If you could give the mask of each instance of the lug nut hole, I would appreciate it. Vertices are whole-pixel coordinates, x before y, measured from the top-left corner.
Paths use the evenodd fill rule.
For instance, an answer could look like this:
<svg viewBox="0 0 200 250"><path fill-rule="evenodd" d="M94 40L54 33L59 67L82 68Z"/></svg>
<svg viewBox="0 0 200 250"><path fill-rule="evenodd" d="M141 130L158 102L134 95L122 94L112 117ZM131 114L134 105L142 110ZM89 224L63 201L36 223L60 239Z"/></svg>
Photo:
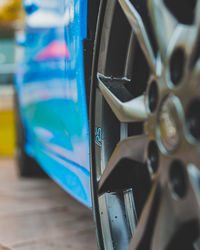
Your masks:
<svg viewBox="0 0 200 250"><path fill-rule="evenodd" d="M148 146L148 159L147 164L148 162L148 167L152 173L155 173L157 171L159 163L159 153L157 145L155 141L151 141Z"/></svg>
<svg viewBox="0 0 200 250"><path fill-rule="evenodd" d="M155 110L157 106L158 100L158 90L157 83L154 81L153 81L150 86L148 94L148 103L150 112L152 112L152 114Z"/></svg>
<svg viewBox="0 0 200 250"><path fill-rule="evenodd" d="M190 133L196 140L200 140L200 100L194 100L189 106L188 108L186 117L187 121L187 126Z"/></svg>
<svg viewBox="0 0 200 250"><path fill-rule="evenodd" d="M180 83L180 82L182 78L184 71L184 67L185 57L183 49L179 48L177 48L174 52L172 56L171 55L170 64L170 73L171 81L175 87L176 86Z"/></svg>
<svg viewBox="0 0 200 250"><path fill-rule="evenodd" d="M179 198L183 198L185 195L187 190L186 175L184 166L182 162L178 160L174 160L171 165L170 168L170 181L171 189L174 195Z"/></svg>

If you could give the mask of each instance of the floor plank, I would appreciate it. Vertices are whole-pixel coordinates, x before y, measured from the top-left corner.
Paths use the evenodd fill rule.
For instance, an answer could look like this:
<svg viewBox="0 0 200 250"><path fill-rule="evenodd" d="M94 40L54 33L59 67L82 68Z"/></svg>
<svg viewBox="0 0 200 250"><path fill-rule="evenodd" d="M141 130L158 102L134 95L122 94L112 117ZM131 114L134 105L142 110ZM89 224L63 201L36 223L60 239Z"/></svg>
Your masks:
<svg viewBox="0 0 200 250"><path fill-rule="evenodd" d="M18 177L15 165L15 161L12 159L0 159L0 245L0 250L55 250L62 250L66 249L81 250L97 250L95 232L92 218L92 211L79 203L66 193L51 180L49 179L26 179Z"/></svg>

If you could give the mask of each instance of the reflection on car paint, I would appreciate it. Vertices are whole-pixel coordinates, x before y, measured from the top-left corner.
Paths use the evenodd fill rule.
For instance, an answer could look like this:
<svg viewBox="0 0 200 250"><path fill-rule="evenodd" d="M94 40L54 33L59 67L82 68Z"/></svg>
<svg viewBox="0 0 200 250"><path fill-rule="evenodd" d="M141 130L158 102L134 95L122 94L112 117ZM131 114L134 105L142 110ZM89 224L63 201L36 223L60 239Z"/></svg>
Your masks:
<svg viewBox="0 0 200 250"><path fill-rule="evenodd" d="M87 14L87 2L79 0L72 1L56 0L49 2L50 1L38 0L38 10L31 14L27 18L27 25L25 33L24 50L23 57L17 68L16 75L16 86L21 110L26 133L26 152L37 160L46 172L53 178L66 190L72 195L87 206L91 207L91 203L89 163L89 133L85 89L83 63L83 49L82 40L86 38L87 26L86 20ZM45 25L45 21L42 21L46 15L51 16L51 27ZM37 20L42 17L41 23ZM59 17L60 24L59 26L57 17Z"/></svg>
<svg viewBox="0 0 200 250"><path fill-rule="evenodd" d="M36 58L34 59L37 61L41 61L59 58L65 58L69 60L69 59L70 58L69 51L65 42L60 43L55 41L51 43L44 49L44 50L37 54Z"/></svg>

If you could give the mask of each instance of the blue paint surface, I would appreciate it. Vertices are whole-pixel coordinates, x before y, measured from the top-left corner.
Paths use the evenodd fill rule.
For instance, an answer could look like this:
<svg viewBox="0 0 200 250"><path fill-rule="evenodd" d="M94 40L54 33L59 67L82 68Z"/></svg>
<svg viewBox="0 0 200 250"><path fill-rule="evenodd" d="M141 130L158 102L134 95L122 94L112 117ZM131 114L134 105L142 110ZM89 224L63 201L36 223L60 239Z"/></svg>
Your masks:
<svg viewBox="0 0 200 250"><path fill-rule="evenodd" d="M22 57L17 66L15 81L21 112L26 134L26 153L36 159L44 170L69 193L85 205L91 207L90 177L89 160L89 139L88 118L86 102L84 76L83 55L83 40L87 35L87 2L83 0L33 0L28 6L25 0L24 4L26 8L34 7L34 11L28 11L27 22L23 43L21 41ZM47 17L50 22L46 22Z"/></svg>

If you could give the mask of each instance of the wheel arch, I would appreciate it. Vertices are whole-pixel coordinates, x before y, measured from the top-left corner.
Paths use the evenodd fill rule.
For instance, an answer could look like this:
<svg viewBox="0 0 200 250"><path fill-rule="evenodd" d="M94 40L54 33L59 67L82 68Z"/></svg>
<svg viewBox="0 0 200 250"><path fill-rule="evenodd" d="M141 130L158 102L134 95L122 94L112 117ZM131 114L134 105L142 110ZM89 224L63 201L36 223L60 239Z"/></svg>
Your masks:
<svg viewBox="0 0 200 250"><path fill-rule="evenodd" d="M86 37L83 41L83 45L84 65L84 73L85 81L86 97L88 113L89 113L89 109L90 89L91 77L92 67L93 53L94 45L96 30L98 16L99 10L100 0L88 0L87 11L87 39Z"/></svg>

